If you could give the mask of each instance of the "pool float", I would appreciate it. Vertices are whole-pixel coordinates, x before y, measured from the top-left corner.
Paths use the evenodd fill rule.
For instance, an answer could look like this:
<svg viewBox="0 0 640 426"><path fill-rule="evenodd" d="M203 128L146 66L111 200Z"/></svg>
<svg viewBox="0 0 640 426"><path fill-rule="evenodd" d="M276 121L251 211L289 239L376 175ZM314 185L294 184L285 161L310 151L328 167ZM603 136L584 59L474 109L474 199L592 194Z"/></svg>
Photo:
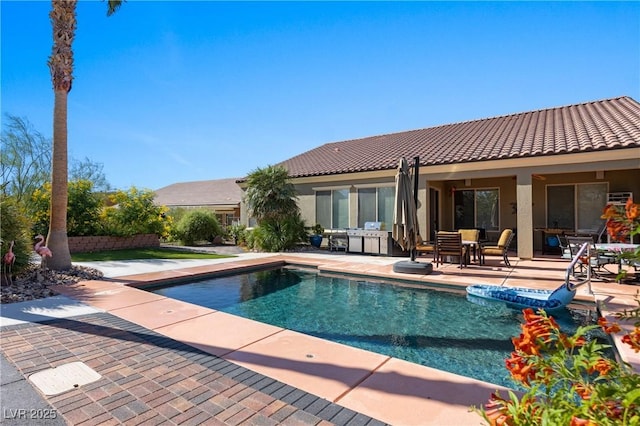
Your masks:
<svg viewBox="0 0 640 426"><path fill-rule="evenodd" d="M547 290L513 287L507 287L491 285L471 285L466 288L468 299L473 302L483 304L482 300L490 300L504 302L510 307L519 308L526 308L543 309L547 311L561 309L567 306L573 299L576 293L576 289L572 285L570 290L568 284L564 282L561 286L554 290Z"/></svg>

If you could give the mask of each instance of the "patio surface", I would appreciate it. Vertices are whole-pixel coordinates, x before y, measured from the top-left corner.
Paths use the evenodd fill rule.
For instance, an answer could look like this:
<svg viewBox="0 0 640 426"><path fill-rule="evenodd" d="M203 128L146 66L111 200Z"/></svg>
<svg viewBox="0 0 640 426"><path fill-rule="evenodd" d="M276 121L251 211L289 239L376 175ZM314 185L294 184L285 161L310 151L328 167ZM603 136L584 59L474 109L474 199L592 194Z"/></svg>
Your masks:
<svg viewBox="0 0 640 426"><path fill-rule="evenodd" d="M563 280L568 261L550 258L520 261L511 256L512 267L506 267L496 258L488 258L486 265L473 264L463 269L447 263L425 276L398 274L391 270L398 258L320 252L279 254L242 254L235 258L217 260L100 262L85 264L102 270L110 280L90 281L55 289L63 296L28 303L2 305L2 352L10 367L16 370L14 381L6 384L3 372L3 407L29 410L33 406L5 405L11 384L31 384L26 378L32 373L80 360L103 376L100 380L57 395L47 396L38 391L34 400L53 411L68 424L329 424L478 425L482 419L468 408L482 405L498 386L335 343L157 295L135 288L153 282L284 263L312 266L324 272L337 272L457 286L464 292L464 286L477 283L555 289ZM605 302L604 315L636 305L633 299L640 286L593 281L591 295L586 286L579 288L576 299L584 303ZM619 345L620 355L640 372L640 356ZM4 409L3 424L21 424L15 412Z"/></svg>

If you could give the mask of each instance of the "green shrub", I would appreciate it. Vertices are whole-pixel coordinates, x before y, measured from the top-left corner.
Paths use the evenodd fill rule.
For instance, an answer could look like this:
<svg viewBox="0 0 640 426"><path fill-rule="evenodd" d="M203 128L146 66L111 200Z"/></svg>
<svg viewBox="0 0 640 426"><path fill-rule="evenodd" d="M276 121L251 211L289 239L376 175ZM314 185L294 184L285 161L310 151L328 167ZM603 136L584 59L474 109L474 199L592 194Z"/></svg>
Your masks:
<svg viewBox="0 0 640 426"><path fill-rule="evenodd" d="M263 220L258 227L254 229L255 246L263 251L272 252L277 252L291 249L301 242L307 240L307 233L305 227L304 222L299 214L282 218L279 220Z"/></svg>
<svg viewBox="0 0 640 426"><path fill-rule="evenodd" d="M3 197L0 203L0 233L2 240L2 245L0 249L0 258L4 256L8 251L13 240L15 242L12 250L15 256L15 262L12 267L12 274L18 274L24 267L28 265L33 243L31 239L29 230L30 226L26 218L28 216L21 211L13 197ZM3 271L5 266L3 264Z"/></svg>
<svg viewBox="0 0 640 426"><path fill-rule="evenodd" d="M97 235L100 230L100 214L102 206L102 199L93 190L93 183L88 180L69 181L68 190L67 236L88 236Z"/></svg>
<svg viewBox="0 0 640 426"><path fill-rule="evenodd" d="M198 241L205 241L213 242L216 236L220 236L224 233L214 213L206 210L194 210L186 213L177 224L175 228L175 237L185 245L193 245Z"/></svg>
<svg viewBox="0 0 640 426"><path fill-rule="evenodd" d="M228 233L230 237L234 239L234 244L239 245L245 245L247 236L246 235L246 226L241 224L234 224L228 228Z"/></svg>
<svg viewBox="0 0 640 426"><path fill-rule="evenodd" d="M46 236L49 228L50 214L51 184L48 181L42 187L35 190L31 195L30 202L26 204L28 207L28 214L32 221L31 231L34 236L40 234Z"/></svg>
<svg viewBox="0 0 640 426"><path fill-rule="evenodd" d="M252 250L256 248L256 237L255 228L251 228L253 229L246 229L244 232L244 238L245 244L248 249Z"/></svg>
<svg viewBox="0 0 640 426"><path fill-rule="evenodd" d="M156 234L163 238L167 237L171 228L171 217L166 215L168 208L161 206L156 206L153 201L155 196L152 190L140 190L132 186L128 191L118 191L110 196L110 201L113 205L104 209L101 215L101 220L103 227L103 235L125 236L129 236L137 234Z"/></svg>

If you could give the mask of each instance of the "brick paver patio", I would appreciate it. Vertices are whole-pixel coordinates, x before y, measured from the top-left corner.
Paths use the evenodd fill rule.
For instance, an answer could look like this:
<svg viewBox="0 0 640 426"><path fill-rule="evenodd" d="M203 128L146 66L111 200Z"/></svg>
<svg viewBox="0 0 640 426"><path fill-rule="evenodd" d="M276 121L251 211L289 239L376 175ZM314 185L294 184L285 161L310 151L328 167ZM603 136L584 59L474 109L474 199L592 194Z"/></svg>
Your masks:
<svg viewBox="0 0 640 426"><path fill-rule="evenodd" d="M103 376L97 381L57 395L44 397L55 412L69 424L78 425L146 424L205 425L381 425L381 422L176 341L107 313L98 313L76 317L53 320L42 323L26 323L2 328L2 347L4 355L24 376L71 362L80 360ZM5 417L3 423L11 424Z"/></svg>

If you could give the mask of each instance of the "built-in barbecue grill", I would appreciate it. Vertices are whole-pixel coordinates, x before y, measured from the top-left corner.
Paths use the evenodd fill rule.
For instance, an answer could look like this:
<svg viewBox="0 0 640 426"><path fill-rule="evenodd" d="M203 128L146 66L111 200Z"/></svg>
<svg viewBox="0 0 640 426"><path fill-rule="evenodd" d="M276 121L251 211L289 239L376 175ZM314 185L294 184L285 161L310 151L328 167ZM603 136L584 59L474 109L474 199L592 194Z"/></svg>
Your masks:
<svg viewBox="0 0 640 426"><path fill-rule="evenodd" d="M364 228L347 229L348 245L348 251L354 253L380 254L385 255L392 255L393 249L393 242L391 232L382 230L382 222L365 222Z"/></svg>

